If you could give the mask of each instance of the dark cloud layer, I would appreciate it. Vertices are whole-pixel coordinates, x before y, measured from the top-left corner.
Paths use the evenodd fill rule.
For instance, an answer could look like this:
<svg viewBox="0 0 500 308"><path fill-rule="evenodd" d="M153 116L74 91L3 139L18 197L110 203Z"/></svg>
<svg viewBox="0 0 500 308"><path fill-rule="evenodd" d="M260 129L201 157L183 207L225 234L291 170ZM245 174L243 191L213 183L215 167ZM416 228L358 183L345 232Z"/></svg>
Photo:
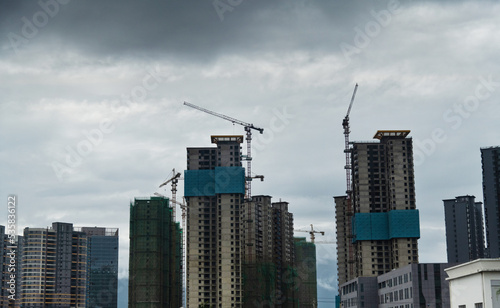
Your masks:
<svg viewBox="0 0 500 308"><path fill-rule="evenodd" d="M17 193L22 201L18 226L45 226L56 220L120 228L120 278L127 278L129 200L135 197L152 195L172 169L185 169L185 147L211 146L209 134L244 134L242 127L182 106L184 100L265 127L265 135L254 136L252 171L266 177L252 186L252 191L289 202L297 227L318 226L331 239L335 237L333 196L345 193L344 144L341 125L355 82L360 85L351 115L351 140L369 140L377 129L411 129L418 163L415 167L417 202L421 215L420 261L425 262L444 261L444 219L441 199L472 193L481 201L481 172L479 147L498 144L498 124L500 83L498 55L500 51L500 5L495 1L416 1L232 0L233 8L219 17L212 0L196 1L0 0L0 154L1 194ZM319 298L332 298L336 289L335 250L332 246L318 250ZM78 147L89 142L89 131L95 134L102 120L112 121L113 129L106 133L87 151L76 152ZM44 23L43 3L65 3ZM54 162L66 166L69 157L74 161L60 179L53 167ZM435 129L445 133L444 141L434 142L432 138ZM16 53L10 46L12 37L22 40ZM342 44L349 44L352 53L342 52ZM388 15L383 13L396 5L397 13ZM146 90L144 81L157 81ZM28 30L26 23L41 25ZM144 97L129 98L142 92ZM481 86L480 99L475 93Z"/></svg>
<svg viewBox="0 0 500 308"><path fill-rule="evenodd" d="M9 41L8 34L13 33L22 36L26 21L32 22L38 18L43 24L43 17L38 13L48 10L54 12L45 25L38 29L39 33L31 40L30 44L56 44L65 48L73 48L99 56L160 58L171 57L205 61L226 53L238 54L317 49L323 52L338 52L338 46L341 41L352 37L352 31L345 31L353 28L361 20L371 17L370 12L386 9L391 1L343 2L323 1L277 1L251 0L233 1L239 5L231 6L225 1L130 1L70 1L66 4L60 4L55 0L42 0L41 3L51 3L45 7L34 1L24 1L2 0L2 10L0 17L2 21L1 40ZM317 31L328 27L329 32ZM406 2L395 1L401 6ZM223 7L216 3L224 3Z"/></svg>

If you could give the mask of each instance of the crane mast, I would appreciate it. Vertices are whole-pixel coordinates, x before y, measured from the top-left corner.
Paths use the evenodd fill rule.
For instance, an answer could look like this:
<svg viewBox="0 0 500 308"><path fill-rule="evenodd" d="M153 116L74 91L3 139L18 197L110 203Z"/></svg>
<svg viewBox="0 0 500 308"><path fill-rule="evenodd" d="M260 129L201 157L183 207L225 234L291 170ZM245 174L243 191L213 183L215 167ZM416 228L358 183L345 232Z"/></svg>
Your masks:
<svg viewBox="0 0 500 308"><path fill-rule="evenodd" d="M351 169L352 169L351 160L351 153L349 137L350 132L349 119L349 115L354 101L358 86L358 84L356 83L350 103L345 117L342 123L344 131L345 141L345 147L344 151L346 160L345 170L346 170L346 212L347 216L353 216L352 192ZM349 274L352 279L354 272L354 254L353 247L352 243L348 243L348 264ZM349 234L348 238L352 239L352 223L350 217L347 220L347 229Z"/></svg>
<svg viewBox="0 0 500 308"><path fill-rule="evenodd" d="M175 172L175 167L172 171L173 176L169 179L163 183L159 185L159 189L160 188L168 184L169 183L171 183L172 200L174 204L172 205L174 221L176 218L176 209L175 211L176 205L176 199L177 185L178 181L181 176L181 174Z"/></svg>
<svg viewBox="0 0 500 308"><path fill-rule="evenodd" d="M209 110L187 102L184 102L184 105L204 112L221 118L231 122L235 124L243 125L246 133L247 149L247 153L245 156L241 156L247 161L246 190L246 196L247 200L251 200L251 183L252 179L251 166L251 159L252 161L251 151L252 129L259 131L262 134L265 129L257 127L250 123L247 123L225 115Z"/></svg>
<svg viewBox="0 0 500 308"><path fill-rule="evenodd" d="M344 152L345 152L346 161L345 170L346 170L347 198L350 199L352 191L351 174L351 161L350 156L351 158L351 153L349 143L350 126L349 125L349 116L354 100L357 91L358 85L356 83L353 93L348 109L347 113L344 119L342 124L344 129L345 143L345 148Z"/></svg>

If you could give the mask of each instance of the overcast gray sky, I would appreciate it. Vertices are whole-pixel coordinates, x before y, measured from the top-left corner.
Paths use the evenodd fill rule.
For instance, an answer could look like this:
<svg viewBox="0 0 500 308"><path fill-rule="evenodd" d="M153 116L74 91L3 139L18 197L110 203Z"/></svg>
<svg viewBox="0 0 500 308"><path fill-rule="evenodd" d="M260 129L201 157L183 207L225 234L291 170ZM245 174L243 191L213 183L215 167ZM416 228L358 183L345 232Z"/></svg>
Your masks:
<svg viewBox="0 0 500 308"><path fill-rule="evenodd" d="M157 188L173 169L186 169L186 147L210 146L210 134L245 134L242 127L181 105L184 100L265 128L264 135L254 134L253 173L265 175L265 181L252 184L253 194L267 194L290 203L297 228L308 228L310 223L327 234L320 240L335 241L333 196L345 194L345 181L342 124L355 83L360 83L351 115L351 140L371 140L377 129L410 129L414 139L417 206L421 217L420 262L446 262L443 199L469 194L482 201L480 147L499 145L500 49L500 4L496 1L325 1L313 0L105 1L45 0L37 1L0 0L0 148L1 196L19 195L19 232L25 227L46 227L54 221L72 222L77 226L120 227L120 277L128 277L128 232L130 199L159 192L168 195L171 191ZM317 247L320 308L333 306L326 302L336 294L335 245L322 244ZM2 212L0 224L6 224L6 211Z"/></svg>

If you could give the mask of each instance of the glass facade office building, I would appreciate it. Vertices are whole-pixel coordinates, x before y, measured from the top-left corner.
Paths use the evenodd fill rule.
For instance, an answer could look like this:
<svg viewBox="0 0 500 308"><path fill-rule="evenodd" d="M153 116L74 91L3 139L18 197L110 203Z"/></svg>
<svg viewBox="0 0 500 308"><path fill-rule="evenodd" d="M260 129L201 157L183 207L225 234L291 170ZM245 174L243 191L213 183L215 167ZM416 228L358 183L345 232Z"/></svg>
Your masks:
<svg viewBox="0 0 500 308"><path fill-rule="evenodd" d="M116 308L117 304L118 263L118 229L114 229L93 227L82 227L82 231L86 233L88 237L87 256L88 254L87 267L87 292L86 301L87 307Z"/></svg>

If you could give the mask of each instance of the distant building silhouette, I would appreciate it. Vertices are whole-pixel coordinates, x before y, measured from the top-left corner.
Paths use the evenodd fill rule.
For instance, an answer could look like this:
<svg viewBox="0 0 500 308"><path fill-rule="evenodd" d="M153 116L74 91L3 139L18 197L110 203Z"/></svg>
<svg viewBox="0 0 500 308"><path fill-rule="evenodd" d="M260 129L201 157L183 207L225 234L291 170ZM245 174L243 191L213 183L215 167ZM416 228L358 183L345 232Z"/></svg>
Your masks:
<svg viewBox="0 0 500 308"><path fill-rule="evenodd" d="M465 263L476 259L485 257L485 250L483 224L482 206L482 202L475 202L475 196L460 196L453 199L443 200L444 204L446 232L447 254L449 263Z"/></svg>
<svg viewBox="0 0 500 308"><path fill-rule="evenodd" d="M491 258L500 258L500 147L490 147L488 148L481 148L482 168L482 178L483 186L485 219L486 229L486 237L488 256Z"/></svg>
<svg viewBox="0 0 500 308"><path fill-rule="evenodd" d="M119 244L118 229L105 228L101 227L82 227L81 231L87 235L87 256L88 260L87 275L87 290L86 307L117 308L118 261L118 250Z"/></svg>

